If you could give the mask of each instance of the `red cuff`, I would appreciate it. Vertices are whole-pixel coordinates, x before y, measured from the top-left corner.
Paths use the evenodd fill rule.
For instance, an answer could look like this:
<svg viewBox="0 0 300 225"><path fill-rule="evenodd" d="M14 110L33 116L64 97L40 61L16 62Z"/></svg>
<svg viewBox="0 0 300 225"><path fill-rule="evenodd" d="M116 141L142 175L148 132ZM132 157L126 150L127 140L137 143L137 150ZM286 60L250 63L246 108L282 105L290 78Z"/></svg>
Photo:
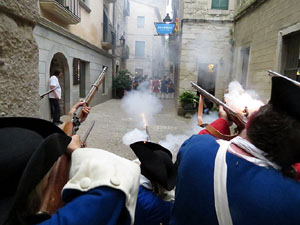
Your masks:
<svg viewBox="0 0 300 225"><path fill-rule="evenodd" d="M218 119L210 124L213 127L221 133L225 135L230 135L230 131L229 126L226 120L225 120L221 118ZM202 130L198 133L199 135L204 134L211 134L205 129Z"/></svg>

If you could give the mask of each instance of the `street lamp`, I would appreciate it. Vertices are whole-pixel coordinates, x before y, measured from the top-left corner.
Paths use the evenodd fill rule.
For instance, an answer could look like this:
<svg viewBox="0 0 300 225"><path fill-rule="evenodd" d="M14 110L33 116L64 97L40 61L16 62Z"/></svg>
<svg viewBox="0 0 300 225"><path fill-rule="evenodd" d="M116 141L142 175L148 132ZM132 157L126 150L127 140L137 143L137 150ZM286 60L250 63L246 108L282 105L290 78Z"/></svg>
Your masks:
<svg viewBox="0 0 300 225"><path fill-rule="evenodd" d="M169 14L168 12L166 16L163 20L163 22L166 23L171 23L172 21L169 15Z"/></svg>
<svg viewBox="0 0 300 225"><path fill-rule="evenodd" d="M123 46L125 45L125 41L126 41L123 35L122 34L119 40L120 40L120 45Z"/></svg>

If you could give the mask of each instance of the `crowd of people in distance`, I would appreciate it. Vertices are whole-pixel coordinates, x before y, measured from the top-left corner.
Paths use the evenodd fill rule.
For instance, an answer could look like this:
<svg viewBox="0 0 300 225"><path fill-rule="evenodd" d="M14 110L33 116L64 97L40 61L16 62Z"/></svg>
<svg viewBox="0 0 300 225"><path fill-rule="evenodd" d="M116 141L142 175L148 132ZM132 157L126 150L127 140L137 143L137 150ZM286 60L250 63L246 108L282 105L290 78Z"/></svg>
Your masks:
<svg viewBox="0 0 300 225"><path fill-rule="evenodd" d="M147 75L143 76L139 75L136 75L132 83L132 89L136 90L137 89L139 85L144 84L145 88L149 90L158 97L162 99L174 98L175 88L174 83L170 77L164 76L162 79L156 76L154 78L150 77L149 79Z"/></svg>

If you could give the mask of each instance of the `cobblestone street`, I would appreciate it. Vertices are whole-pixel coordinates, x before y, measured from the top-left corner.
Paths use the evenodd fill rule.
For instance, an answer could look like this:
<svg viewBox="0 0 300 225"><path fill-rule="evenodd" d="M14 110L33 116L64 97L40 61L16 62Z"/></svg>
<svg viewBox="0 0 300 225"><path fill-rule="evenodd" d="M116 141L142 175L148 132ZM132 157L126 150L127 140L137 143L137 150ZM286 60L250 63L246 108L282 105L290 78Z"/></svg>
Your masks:
<svg viewBox="0 0 300 225"><path fill-rule="evenodd" d="M87 141L88 147L94 147L104 149L130 159L134 159L135 156L131 149L122 142L122 137L128 132L134 129L134 128L143 129L142 127L138 127L135 121L121 109L121 100L116 99L112 99L108 101L93 107L91 112L86 121L81 126L78 133L82 136L89 126L92 120L96 121L95 125ZM162 112L154 115L155 124L150 124L148 128L152 142L158 142L165 139L167 134L177 135L184 134L188 136L194 132L201 129L197 127L195 120L178 116L175 107L174 99L160 99L163 106Z"/></svg>

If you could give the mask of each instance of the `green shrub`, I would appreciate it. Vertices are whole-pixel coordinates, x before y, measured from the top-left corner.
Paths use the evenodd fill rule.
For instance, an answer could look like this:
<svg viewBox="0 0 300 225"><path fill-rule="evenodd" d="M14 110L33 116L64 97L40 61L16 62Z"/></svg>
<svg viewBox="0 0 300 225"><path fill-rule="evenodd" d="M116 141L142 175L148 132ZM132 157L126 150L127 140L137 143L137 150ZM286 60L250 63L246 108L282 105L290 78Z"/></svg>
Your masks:
<svg viewBox="0 0 300 225"><path fill-rule="evenodd" d="M127 91L131 89L131 86L132 82L130 77L131 73L127 70L121 70L117 73L119 74L114 78L113 83L113 88L116 89L120 89L127 90Z"/></svg>
<svg viewBox="0 0 300 225"><path fill-rule="evenodd" d="M192 104L197 103L199 100L199 96L198 96L194 94L190 91L184 91L179 97L179 101L183 104L181 105Z"/></svg>

